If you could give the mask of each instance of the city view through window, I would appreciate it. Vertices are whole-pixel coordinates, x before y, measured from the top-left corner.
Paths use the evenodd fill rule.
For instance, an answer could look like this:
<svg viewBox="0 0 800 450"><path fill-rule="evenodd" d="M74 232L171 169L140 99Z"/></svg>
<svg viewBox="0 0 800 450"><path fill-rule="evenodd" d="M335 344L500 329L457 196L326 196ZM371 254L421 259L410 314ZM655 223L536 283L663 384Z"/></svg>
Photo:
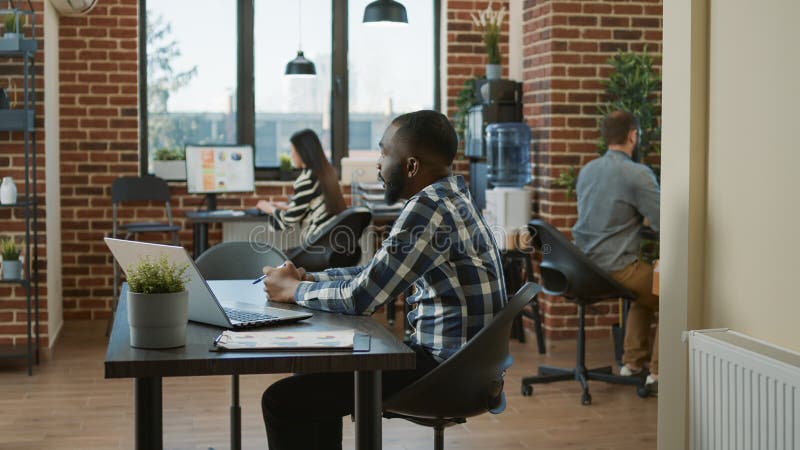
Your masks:
<svg viewBox="0 0 800 450"><path fill-rule="evenodd" d="M150 162L159 148L182 148L186 144L232 144L237 142L236 129L237 29L235 0L148 0L147 5L148 155ZM332 8L330 0L283 1L279 0L254 0L255 164L257 168L278 167L280 154L289 153L289 136L302 129L310 128L317 132L330 157L332 62ZM426 0L405 0L409 21L409 26L384 28L366 26L360 22L368 0L351 0L348 5L349 149L354 151L377 150L377 144L386 126L396 115L415 110L432 108L434 103L433 2ZM316 67L317 77L297 78L284 76L285 65L296 55L299 46Z"/></svg>

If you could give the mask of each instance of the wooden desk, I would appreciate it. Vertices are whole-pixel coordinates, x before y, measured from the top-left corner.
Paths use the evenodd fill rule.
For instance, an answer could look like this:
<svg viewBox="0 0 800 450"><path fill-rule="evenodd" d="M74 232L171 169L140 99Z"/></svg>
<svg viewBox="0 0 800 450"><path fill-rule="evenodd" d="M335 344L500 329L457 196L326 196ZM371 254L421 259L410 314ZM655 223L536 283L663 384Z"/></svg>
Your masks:
<svg viewBox="0 0 800 450"><path fill-rule="evenodd" d="M193 227L193 258L196 259L209 247L208 232L208 224L213 223L242 222L247 222L266 223L266 217L263 215L238 214L221 214L210 213L207 211L191 211L186 213L186 217Z"/></svg>
<svg viewBox="0 0 800 450"><path fill-rule="evenodd" d="M123 285L119 304L111 333L105 361L105 378L134 378L135 426L136 449L159 450L163 448L162 409L162 377L246 374L332 372L351 371L355 373L356 448L360 450L380 450L382 409L381 388L381 372L387 370L407 370L415 368L415 356L413 351L400 342L383 326L367 317L341 315L315 311L312 318L293 326L299 329L316 330L351 328L371 336L370 352L209 352L213 340L222 330L217 327L190 322L187 329L186 346L174 349L148 350L130 347L127 311L127 285ZM303 309L299 306L279 305L291 309Z"/></svg>

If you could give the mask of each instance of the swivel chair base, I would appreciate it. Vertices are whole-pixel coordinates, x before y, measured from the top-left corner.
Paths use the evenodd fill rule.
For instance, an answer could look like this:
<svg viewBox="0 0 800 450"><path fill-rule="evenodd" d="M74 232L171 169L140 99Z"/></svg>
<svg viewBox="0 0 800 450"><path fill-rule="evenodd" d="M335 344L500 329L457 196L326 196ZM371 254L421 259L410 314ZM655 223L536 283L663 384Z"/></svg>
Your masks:
<svg viewBox="0 0 800 450"><path fill-rule="evenodd" d="M601 381L614 384L631 385L637 386L637 394L641 397L646 397L650 394L644 384L644 378L639 376L629 377L613 374L611 366L607 366L593 369L580 368L568 369L541 365L538 369L539 375L527 377L523 377L521 385L521 392L523 396L531 396L533 393L533 384L539 384L570 380L576 380L581 384L582 390L582 394L581 401L583 405L590 405L592 400L588 387L588 381L591 380Z"/></svg>
<svg viewBox="0 0 800 450"><path fill-rule="evenodd" d="M588 370L585 365L585 306L583 302L578 302L578 334L577 359L575 368L570 369L545 366L539 366L538 375L523 378L521 384L521 395L530 396L533 392L532 384L539 384L571 380L576 380L581 384L582 390L581 401L583 405L590 405L592 399L588 387L588 380L596 380L614 384L633 385L637 386L637 394L643 398L649 396L649 391L645 385L645 378L641 376L629 377L614 375L610 366Z"/></svg>

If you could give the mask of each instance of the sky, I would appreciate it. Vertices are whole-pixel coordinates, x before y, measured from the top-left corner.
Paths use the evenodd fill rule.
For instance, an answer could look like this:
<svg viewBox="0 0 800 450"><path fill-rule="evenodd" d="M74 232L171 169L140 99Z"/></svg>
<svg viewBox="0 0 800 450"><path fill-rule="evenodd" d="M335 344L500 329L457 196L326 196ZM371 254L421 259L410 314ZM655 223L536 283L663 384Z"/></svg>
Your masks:
<svg viewBox="0 0 800 450"><path fill-rule="evenodd" d="M331 0L255 0L255 91L257 112L321 112L327 109L330 94L331 46ZM350 110L354 112L384 112L390 99L394 113L433 107L433 3L429 0L402 0L408 11L409 26L400 28L371 27L361 23L365 6L371 0L349 0L349 44ZM236 76L236 0L148 0L147 5L148 14L160 14L172 27L172 36L177 42L182 54L173 65L178 72L196 67L198 72L189 85L171 96L168 106L170 112L223 112L227 110L228 98L234 91ZM284 76L285 64L295 57L300 37L305 56L315 62L318 76L312 79L291 79ZM302 37L298 29L298 10L302 4Z"/></svg>

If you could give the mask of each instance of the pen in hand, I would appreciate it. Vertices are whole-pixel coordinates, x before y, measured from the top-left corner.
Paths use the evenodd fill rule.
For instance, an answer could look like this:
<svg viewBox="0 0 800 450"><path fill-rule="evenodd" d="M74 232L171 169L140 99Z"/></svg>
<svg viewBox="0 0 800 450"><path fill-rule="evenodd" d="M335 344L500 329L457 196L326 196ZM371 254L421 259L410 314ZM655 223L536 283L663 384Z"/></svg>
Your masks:
<svg viewBox="0 0 800 450"><path fill-rule="evenodd" d="M264 274L262 275L252 282L254 285L262 281L262 280L268 275ZM285 266L285 262L279 266L278 265L278 269L279 269Z"/></svg>

